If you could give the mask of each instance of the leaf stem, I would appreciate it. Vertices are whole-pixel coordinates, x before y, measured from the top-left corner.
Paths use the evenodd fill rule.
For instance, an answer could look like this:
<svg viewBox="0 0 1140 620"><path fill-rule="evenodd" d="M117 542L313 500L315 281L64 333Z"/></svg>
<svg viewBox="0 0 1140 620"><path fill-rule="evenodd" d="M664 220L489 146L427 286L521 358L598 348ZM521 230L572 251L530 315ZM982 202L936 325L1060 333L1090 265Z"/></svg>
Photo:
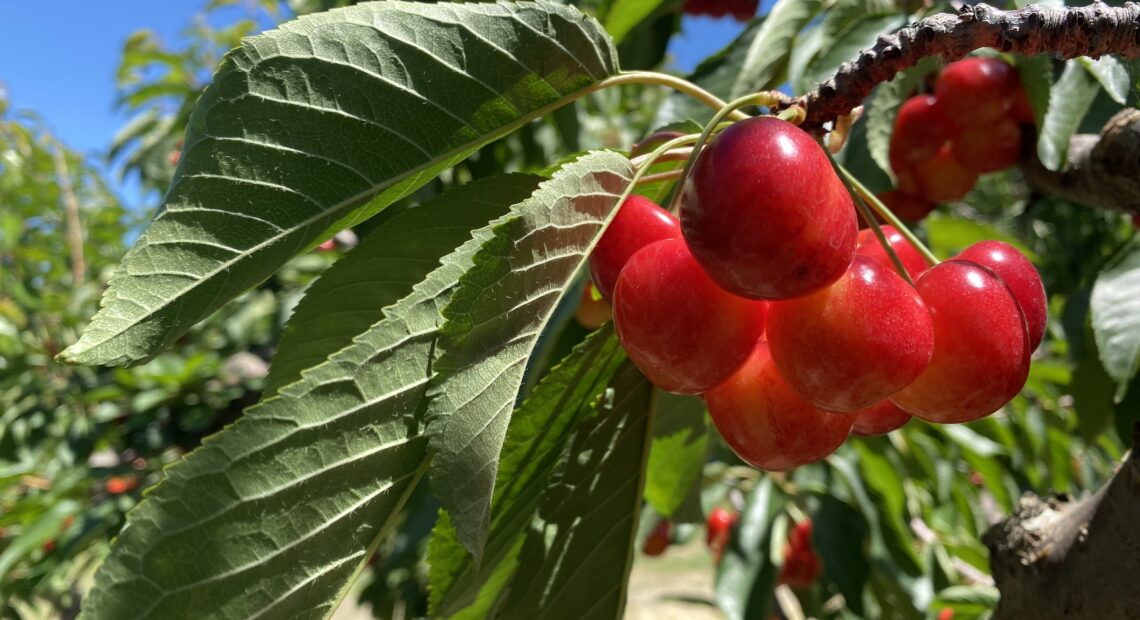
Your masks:
<svg viewBox="0 0 1140 620"><path fill-rule="evenodd" d="M605 79L595 84L595 90L599 90L607 87L628 84L655 84L669 87L690 96L713 109L720 110L726 107L726 102L710 92L685 79L659 72L649 71L626 71ZM746 114L738 112L734 112L733 118L737 120L748 118Z"/></svg>
<svg viewBox="0 0 1140 620"><path fill-rule="evenodd" d="M848 171L836 163L836 168L844 179L874 211L902 234L905 239L919 251L930 265L938 265L940 261L932 251L888 208L871 192ZM873 222L874 218L869 221Z"/></svg>

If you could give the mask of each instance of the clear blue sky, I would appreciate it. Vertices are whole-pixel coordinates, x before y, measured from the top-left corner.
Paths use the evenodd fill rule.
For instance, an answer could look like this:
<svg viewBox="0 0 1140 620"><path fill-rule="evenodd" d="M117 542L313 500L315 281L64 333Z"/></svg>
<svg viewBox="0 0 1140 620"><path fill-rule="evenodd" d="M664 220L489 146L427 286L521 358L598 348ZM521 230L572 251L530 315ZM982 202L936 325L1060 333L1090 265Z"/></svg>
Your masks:
<svg viewBox="0 0 1140 620"><path fill-rule="evenodd" d="M208 0L115 0L100 2L77 0L44 0L25 2L0 0L0 82L7 90L11 108L36 111L63 142L101 162L101 154L108 149L114 135L128 117L114 108L114 76L124 41L135 30L151 29L165 41L177 42L182 31L189 26ZM672 50L677 68L685 72L729 41L742 27L730 19L687 18L682 35L676 38ZM126 203L135 207L148 206L133 183L119 188ZM241 7L218 14L218 23L230 23L247 13Z"/></svg>

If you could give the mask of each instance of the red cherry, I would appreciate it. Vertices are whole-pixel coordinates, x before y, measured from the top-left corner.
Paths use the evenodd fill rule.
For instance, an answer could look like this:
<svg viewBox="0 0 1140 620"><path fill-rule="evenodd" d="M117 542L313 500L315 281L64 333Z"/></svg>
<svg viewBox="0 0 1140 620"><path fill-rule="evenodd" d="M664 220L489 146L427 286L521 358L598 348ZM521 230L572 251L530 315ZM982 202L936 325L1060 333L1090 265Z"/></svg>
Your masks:
<svg viewBox="0 0 1140 620"><path fill-rule="evenodd" d="M773 117L755 117L730 126L702 151L683 189L681 213L682 230L694 256L714 281L734 294L756 299L784 299L803 295L819 289L838 279L851 263L856 239L855 211L849 193L837 177L824 151L809 135L792 124Z"/></svg>
<svg viewBox="0 0 1140 620"><path fill-rule="evenodd" d="M1021 144L1021 131L1019 125L1011 117L1000 117L992 122L976 124L966 128L955 137L951 147L954 158L964 167L977 173L986 173L1001 170L1011 166L1018 161Z"/></svg>
<svg viewBox="0 0 1140 620"><path fill-rule="evenodd" d="M942 72L935 84L935 95L950 119L960 126L995 120L1004 116L1014 103L1020 83L1016 70L1006 62L993 58L971 57L949 64Z"/></svg>
<svg viewBox="0 0 1140 620"><path fill-rule="evenodd" d="M109 494L116 495L126 493L138 486L137 479L132 475L120 477L116 475L108 479L105 485L105 489Z"/></svg>
<svg viewBox="0 0 1140 620"><path fill-rule="evenodd" d="M847 437L854 420L852 416L828 413L816 408L795 393L780 375L771 359L768 343L762 340L742 367L726 381L706 393L705 400L711 417L720 434L740 458L758 468L771 471L782 471L822 459L836 450Z"/></svg>
<svg viewBox="0 0 1140 620"><path fill-rule="evenodd" d="M1009 116L1015 121L1023 125L1034 125L1036 121L1035 113L1031 102L1024 88L1019 87L1015 96L1014 101L1009 112Z"/></svg>
<svg viewBox="0 0 1140 620"><path fill-rule="evenodd" d="M889 401L881 401L881 402L853 413L856 418L852 429L853 433L862 436L882 435L897 429L906 424L910 420L911 416Z"/></svg>
<svg viewBox="0 0 1140 620"><path fill-rule="evenodd" d="M953 620L954 612L952 608L943 608L939 614L938 620Z"/></svg>
<svg viewBox="0 0 1140 620"><path fill-rule="evenodd" d="M589 264L592 281L606 301L612 301L614 287L622 268L634 253L653 242L681 237L680 223L677 218L647 198L632 194L623 204L597 243L589 258Z"/></svg>
<svg viewBox="0 0 1140 620"><path fill-rule="evenodd" d="M953 156L950 146L946 145L936 156L931 159L916 165L910 170L915 188L914 194L930 202L947 202L960 199L966 196L976 183L978 174L962 166ZM900 189L903 189L902 177L900 174Z"/></svg>
<svg viewBox="0 0 1140 620"><path fill-rule="evenodd" d="M1043 338L1048 321L1047 298L1040 276L1031 262L1026 256L1009 244L994 240L986 240L974 244L964 250L954 258L972 261L990 269L1007 285L1017 300L1026 319L1029 336L1029 351L1035 350Z"/></svg>
<svg viewBox="0 0 1140 620"><path fill-rule="evenodd" d="M950 140L955 132L954 124L942 109L936 97L929 95L918 95L908 99L899 108L890 142L889 152L892 162L898 161L904 164L915 164L928 160L937 154L946 142Z"/></svg>
<svg viewBox="0 0 1140 620"><path fill-rule="evenodd" d="M900 232L891 225L882 225L881 229L888 242L902 263L909 276L914 280L929 266L922 254L906 240ZM879 241L873 230L867 229L859 232L857 254L870 258L895 271L895 265Z"/></svg>
<svg viewBox="0 0 1140 620"><path fill-rule="evenodd" d="M789 386L812 405L828 411L851 412L871 406L903 388L920 375L930 361L934 345L933 328L930 315L918 293L891 268L863 255L856 255L851 268L831 287L799 298L771 303L766 330L772 359Z"/></svg>
<svg viewBox="0 0 1140 620"><path fill-rule="evenodd" d="M332 251L336 249L336 242L335 238L330 238L318 245L316 249L320 252L327 252Z"/></svg>
<svg viewBox="0 0 1140 620"><path fill-rule="evenodd" d="M668 391L690 394L701 393L725 380L746 360L763 331L767 304L732 295L717 286L698 265L681 239L670 239L650 244L633 255L622 270L615 289L613 311L617 336L632 360L654 384Z"/></svg>
<svg viewBox="0 0 1140 620"><path fill-rule="evenodd" d="M708 546L716 548L723 547L727 540L731 529L739 517L737 514L731 513L726 509L718 507L709 514L706 524L706 542Z"/></svg>
<svg viewBox="0 0 1140 620"><path fill-rule="evenodd" d="M664 552L670 544L671 528L671 523L668 521L660 521L644 541L642 550L645 555L652 556L658 556L664 553Z"/></svg>
<svg viewBox="0 0 1140 620"><path fill-rule="evenodd" d="M917 280L916 289L930 310L934 327L934 352L930 364L917 379L889 399L905 411L932 422L945 423L967 422L991 414L1015 396L1023 386L1028 376L1030 361L1029 339L1024 316L1014 295L995 273L975 262L951 259L930 269Z"/></svg>
<svg viewBox="0 0 1140 620"><path fill-rule="evenodd" d="M759 4L759 0L735 0L734 5L731 11L732 16L738 21L745 22L753 18L758 10Z"/></svg>
<svg viewBox="0 0 1140 620"><path fill-rule="evenodd" d="M819 576L822 571L822 565L811 544L811 534L812 528L810 519L797 524L789 536L788 543L785 549L784 561L778 579L779 583L783 583L795 589L808 589Z"/></svg>
<svg viewBox="0 0 1140 620"><path fill-rule="evenodd" d="M899 190L891 190L877 195L887 208L901 219L909 221L920 221L936 208L936 204L924 200L916 196L905 193Z"/></svg>

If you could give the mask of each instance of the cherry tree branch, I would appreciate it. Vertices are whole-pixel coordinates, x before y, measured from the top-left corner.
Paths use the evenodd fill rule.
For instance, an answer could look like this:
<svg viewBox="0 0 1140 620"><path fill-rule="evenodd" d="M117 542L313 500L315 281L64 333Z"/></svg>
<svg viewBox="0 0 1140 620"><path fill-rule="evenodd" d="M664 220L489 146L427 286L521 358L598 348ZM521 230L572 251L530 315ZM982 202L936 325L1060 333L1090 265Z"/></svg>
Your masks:
<svg viewBox="0 0 1140 620"><path fill-rule="evenodd" d="M914 65L924 57L939 56L948 61L959 59L976 49L986 47L1024 54L1049 53L1061 58L1085 56L1096 58L1110 53L1129 58L1140 57L1140 4L1132 1L1116 8L1099 1L1087 6L1053 9L1031 6L1019 10L1002 11L985 4L963 7L958 14L937 14L909 25L892 34L881 36L874 45L840 67L837 74L806 95L787 101L784 107L798 105L806 107L807 115L803 128L814 129L844 116L861 103L877 84L891 80L901 71Z"/></svg>

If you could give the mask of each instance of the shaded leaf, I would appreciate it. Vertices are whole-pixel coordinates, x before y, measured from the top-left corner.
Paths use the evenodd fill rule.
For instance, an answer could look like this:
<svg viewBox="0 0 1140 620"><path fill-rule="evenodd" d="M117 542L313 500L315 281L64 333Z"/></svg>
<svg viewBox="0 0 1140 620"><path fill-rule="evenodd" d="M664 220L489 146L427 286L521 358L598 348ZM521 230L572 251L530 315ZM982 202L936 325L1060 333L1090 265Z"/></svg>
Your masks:
<svg viewBox="0 0 1140 620"><path fill-rule="evenodd" d="M599 150L565 166L528 199L511 210L515 216L494 229L494 236L478 252L474 266L462 279L458 290L443 312L445 320L440 345L442 354L436 367L441 379L435 384L429 416L433 458L431 477L434 489L450 515L461 542L479 559L485 542L498 459L510 417L518 398L526 363L555 306L574 279L611 214L630 187L633 171L628 159L615 153Z"/></svg>
<svg viewBox="0 0 1140 620"><path fill-rule="evenodd" d="M730 620L741 620L766 617L778 574L778 567L771 559L769 550L775 542L782 547L784 537L775 535L773 524L782 513L786 498L768 476L763 476L746 498L746 503L734 535L730 539L717 568L715 588L717 604Z"/></svg>
<svg viewBox="0 0 1140 620"><path fill-rule="evenodd" d="M1069 389L1074 401L1073 405L1077 418L1079 434L1086 440L1092 440L1109 428L1112 422L1115 405L1113 396L1116 391L1116 383L1105 370L1100 360L1100 354L1096 347L1095 339L1090 328L1085 327L1086 335L1084 339L1083 355L1076 363L1069 385Z"/></svg>
<svg viewBox="0 0 1140 620"><path fill-rule="evenodd" d="M674 519L679 508L693 497L697 498L698 505L703 466L708 452L705 406L698 397L677 395L659 391L655 399L656 413L654 418L652 446L646 476L645 499L663 518Z"/></svg>
<svg viewBox="0 0 1140 620"><path fill-rule="evenodd" d="M857 614L863 614L863 591L870 574L870 566L864 552L864 546L868 533L867 524L858 511L832 496L820 496L820 507L813 517L813 542L822 560L825 573L836 585L846 601L847 607Z"/></svg>
<svg viewBox="0 0 1140 620"><path fill-rule="evenodd" d="M1061 76L1050 90L1047 110L1043 119L1037 147L1037 154L1043 165L1050 170L1060 170L1066 163L1070 139L1078 127L1083 117L1088 111L1100 90L1100 85L1092 75L1084 69L1079 60L1070 60L1066 64Z"/></svg>
<svg viewBox="0 0 1140 620"><path fill-rule="evenodd" d="M122 364L146 360L235 296L269 276L292 256L341 229L368 218L484 145L579 96L583 90L617 71L613 45L599 25L574 9L547 2L444 5L379 1L305 17L245 41L229 54L191 116L181 163L160 212L127 256L110 284L101 309L79 340L60 356L70 363Z"/></svg>
<svg viewBox="0 0 1140 620"><path fill-rule="evenodd" d="M472 266L475 253L505 218L477 231L404 299L384 311L384 318L355 339L353 343L246 413L243 417L166 470L166 476L131 513L82 608L87 618L199 618L327 616L336 605L347 585L385 535L412 489L428 468L428 438L421 423L439 332L439 307L454 293L459 277Z"/></svg>
<svg viewBox="0 0 1140 620"><path fill-rule="evenodd" d="M607 11L604 21L604 25L616 44L620 44L629 32L656 12L668 0L614 0Z"/></svg>
<svg viewBox="0 0 1140 620"><path fill-rule="evenodd" d="M787 64L799 32L822 8L821 0L777 0L752 39L748 43L747 52L738 70L737 76L729 93L729 98L735 98L751 92L773 89L785 81Z"/></svg>
<svg viewBox="0 0 1140 620"><path fill-rule="evenodd" d="M821 83L835 74L840 65L856 57L861 50L871 47L880 35L895 31L907 22L906 16L892 9L889 13L881 14L861 12L847 23L833 26L828 23L842 17L840 10L829 11L822 27L825 39L820 50L805 70L804 80L808 83ZM832 37L828 37L829 32L833 27L836 31Z"/></svg>
<svg viewBox="0 0 1140 620"><path fill-rule="evenodd" d="M491 522L483 564L475 568L472 557L460 543L445 511L433 531L428 552L431 612L433 616L449 616L485 594L501 595L506 580L512 575L523 536L543 494L549 486L550 476L582 420L589 415L625 357L610 327L604 327L590 336L542 380L520 408L513 413L502 450L491 508ZM495 581L496 574L503 578L503 583ZM511 565L502 575L504 565Z"/></svg>
<svg viewBox="0 0 1140 620"><path fill-rule="evenodd" d="M301 371L321 363L331 354L350 344L351 340L383 316L383 309L404 297L438 265L441 258L469 238L471 231L506 213L510 206L527 198L542 179L537 176L517 174L476 181L457 188L418 206L404 208L385 214L384 223L331 267L311 286L293 312L279 342L266 382L265 394L271 395L284 385L299 378Z"/></svg>
<svg viewBox="0 0 1140 620"><path fill-rule="evenodd" d="M1104 368L1117 384L1116 399L1121 399L1125 394L1128 384L1135 375L1140 364L1140 242L1134 240L1121 253L1113 263L1099 274L1093 288L1090 303L1091 320L1097 346Z"/></svg>
<svg viewBox="0 0 1140 620"><path fill-rule="evenodd" d="M1049 103L1049 94L1053 84L1053 59L1048 55L1043 54L1029 57L1019 57L1017 67L1019 79L1034 112L1035 125L1040 128L1043 124L1043 119Z"/></svg>

